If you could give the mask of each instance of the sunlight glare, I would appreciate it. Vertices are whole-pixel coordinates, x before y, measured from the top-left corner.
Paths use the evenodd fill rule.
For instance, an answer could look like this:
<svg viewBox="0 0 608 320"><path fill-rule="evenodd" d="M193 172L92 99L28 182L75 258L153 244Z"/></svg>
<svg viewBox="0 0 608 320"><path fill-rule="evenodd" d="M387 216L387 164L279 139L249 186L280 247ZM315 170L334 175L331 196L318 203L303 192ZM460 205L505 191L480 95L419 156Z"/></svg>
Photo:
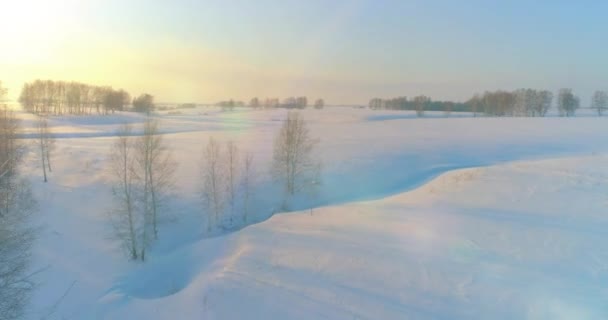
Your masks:
<svg viewBox="0 0 608 320"><path fill-rule="evenodd" d="M49 1L43 0L21 0L8 2L0 11L0 37L6 50L0 50L0 58L6 63L25 63L30 59L41 60L53 46L58 45L57 41L64 37L70 31L69 26L73 19L76 2L72 0Z"/></svg>

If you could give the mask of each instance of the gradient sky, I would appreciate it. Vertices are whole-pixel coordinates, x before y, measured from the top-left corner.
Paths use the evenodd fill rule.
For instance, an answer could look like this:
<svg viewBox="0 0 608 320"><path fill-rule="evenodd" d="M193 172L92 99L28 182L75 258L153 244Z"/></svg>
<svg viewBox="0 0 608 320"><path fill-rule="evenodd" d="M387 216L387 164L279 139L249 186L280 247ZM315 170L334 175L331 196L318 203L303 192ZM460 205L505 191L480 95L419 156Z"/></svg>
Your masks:
<svg viewBox="0 0 608 320"><path fill-rule="evenodd" d="M129 0L2 0L0 7L0 79L9 89L9 96L16 98L23 83L35 79L73 80L125 89L133 95L148 91L161 102L211 102L231 98L248 101L251 97L283 97L293 95L306 95L311 99L323 96L329 104L366 103L370 98L425 94L437 99L464 100L477 91L526 87L555 90L560 87L572 87L586 101L594 89L608 89L608 1L517 0L421 1L357 0Z"/></svg>

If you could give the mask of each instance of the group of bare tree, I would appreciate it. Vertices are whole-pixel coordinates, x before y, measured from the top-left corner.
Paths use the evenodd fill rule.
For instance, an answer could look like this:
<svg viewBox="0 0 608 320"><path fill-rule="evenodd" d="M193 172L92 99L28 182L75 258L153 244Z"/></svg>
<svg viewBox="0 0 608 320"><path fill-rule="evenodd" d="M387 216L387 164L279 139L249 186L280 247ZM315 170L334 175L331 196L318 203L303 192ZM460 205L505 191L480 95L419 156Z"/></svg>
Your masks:
<svg viewBox="0 0 608 320"><path fill-rule="evenodd" d="M157 121L147 120L143 126L143 132L141 136L133 137L131 125L125 125L119 130L117 138L111 150L111 169L112 169L114 206L111 215L116 235L128 253L131 259L144 261L146 257L146 250L151 243L159 237L159 226L162 208L170 192L176 165L172 160L171 155L162 137L159 133Z"/></svg>
<svg viewBox="0 0 608 320"><path fill-rule="evenodd" d="M110 213L116 236L128 253L131 259L145 261L146 251L150 244L159 237L159 223L163 210L162 205L166 199L174 182L173 178L176 165L172 160L166 145L158 131L158 127L155 121L149 120L144 123L142 135L135 137L130 125L124 125L118 133L110 154L113 183L114 206ZM206 221L207 233L215 229L228 230L251 223L251 213L254 206L256 184L258 173L255 167L252 154L241 151L233 141L221 143L211 137L203 149L200 165L200 194L203 206L202 214ZM316 157L314 151L317 141L311 137L307 124L299 113L290 111L275 139L271 173L283 192L282 205L285 210L290 198L299 193L314 191L320 184L321 163Z"/></svg>
<svg viewBox="0 0 608 320"><path fill-rule="evenodd" d="M256 97L252 98L249 103L249 107L256 109L259 108L263 108L267 109L272 108L300 109L305 109L308 105L308 98L304 96L298 97L291 97L285 98L282 102L277 98L267 98L262 101ZM316 99L314 105L315 109L322 109L325 105L325 101L322 99Z"/></svg>
<svg viewBox="0 0 608 320"><path fill-rule="evenodd" d="M77 82L70 82L47 80L36 80L30 83L25 83L20 94L19 101L24 110L37 114L51 114L55 115L66 114L75 114L79 115L92 114L107 114L119 110L123 110L130 102L130 97L128 93L123 90L114 90L113 88L105 86L94 86Z"/></svg>
<svg viewBox="0 0 608 320"><path fill-rule="evenodd" d="M201 195L203 202L203 212L207 219L207 232L214 228L229 229L249 223L249 215L255 192L255 184L258 172L254 167L253 156L248 153L242 154L233 140L222 144L211 137L204 149L200 168L201 174ZM280 204L283 209L287 209L289 199L299 193L313 193L320 184L321 176L321 163L316 157L314 150L318 140L312 138L306 122L298 112L290 111L275 139L274 144L273 159L270 172L275 182L279 184L283 193Z"/></svg>
<svg viewBox="0 0 608 320"><path fill-rule="evenodd" d="M411 99L404 97L389 99L374 98L370 100L369 105L370 109L413 110L419 117L424 116L424 111L444 111L448 116L452 111L461 112L472 112L476 117L479 113L488 116L544 117L552 107L554 95L549 90L519 89L514 91L487 91L482 94L477 94L464 103L448 101L434 101L426 96L417 96ZM572 89L565 88L558 90L556 106L560 116L572 117L580 107L580 98L573 93ZM597 111L600 117L608 108L608 94L601 90L594 93L591 100L591 108Z"/></svg>
<svg viewBox="0 0 608 320"><path fill-rule="evenodd" d="M258 98L253 98L252 102L258 101L260 103L251 104L249 105L255 108L261 107L267 109L276 108L280 107L281 104L279 99L277 98L267 98L263 100L265 101L259 101Z"/></svg>
<svg viewBox="0 0 608 320"><path fill-rule="evenodd" d="M303 109L307 107L308 105L308 101L307 97L303 96L299 96L301 97L291 97L285 98L283 102L279 105L279 107L289 109Z"/></svg>
<svg viewBox="0 0 608 320"><path fill-rule="evenodd" d="M20 177L18 168L23 152L17 138L17 133L19 129L19 122L5 105L0 105L0 320L15 319L20 318L23 314L31 292L35 286L32 277L33 273L29 272L30 250L34 237L34 232L27 220L37 207L31 191L25 179ZM0 84L0 101L2 101L6 93Z"/></svg>
<svg viewBox="0 0 608 320"><path fill-rule="evenodd" d="M403 110L409 110L416 111L417 116L421 117L425 115L425 111L443 111L447 114L449 114L453 111L459 112L468 110L467 104L448 101L433 101L429 96L420 95L409 99L406 97L400 97L389 99L372 98L369 103L369 108L374 109Z"/></svg>
<svg viewBox="0 0 608 320"><path fill-rule="evenodd" d="M540 91L532 89L519 89L513 92L505 91L488 91L481 95L476 95L465 103L475 115L482 113L487 116L514 116L541 117L546 115L552 105L553 95L551 92L544 90Z"/></svg>
<svg viewBox="0 0 608 320"><path fill-rule="evenodd" d="M247 105L245 102L231 99L229 100L216 103L216 105L221 107L225 111L230 111L237 107L244 107L246 106L255 109L263 108L266 109L275 108L298 109L303 109L308 107L308 98L304 96L292 97L285 98L281 103L281 100L277 98L267 98L261 101L257 96L251 99ZM316 99L313 106L317 109L322 109L325 105L325 101L322 99Z"/></svg>
<svg viewBox="0 0 608 320"><path fill-rule="evenodd" d="M549 91L545 90L523 89L515 90L515 104L513 112L514 116L542 117L545 116L551 107L553 99L553 94Z"/></svg>
<svg viewBox="0 0 608 320"><path fill-rule="evenodd" d="M245 106L245 103L242 101L236 101L232 99L225 101L221 101L215 104L220 107L221 107L223 111L230 111L235 110L233 109L237 107L241 107Z"/></svg>
<svg viewBox="0 0 608 320"><path fill-rule="evenodd" d="M244 225L248 223L251 203L254 195L254 187L256 172L253 163L253 156L249 153L241 153L234 141L227 141L224 148L217 140L210 138L204 150L200 168L201 178L201 197L203 201L204 212L207 218L207 232L217 227L224 229L229 229L239 225Z"/></svg>

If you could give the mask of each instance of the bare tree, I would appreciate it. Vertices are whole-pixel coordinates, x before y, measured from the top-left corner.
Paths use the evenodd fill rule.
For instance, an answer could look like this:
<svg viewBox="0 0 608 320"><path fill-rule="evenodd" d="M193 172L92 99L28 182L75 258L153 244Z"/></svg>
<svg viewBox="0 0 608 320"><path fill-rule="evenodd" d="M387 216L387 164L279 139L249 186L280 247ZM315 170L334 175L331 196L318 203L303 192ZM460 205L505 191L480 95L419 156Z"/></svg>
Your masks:
<svg viewBox="0 0 608 320"><path fill-rule="evenodd" d="M452 111L454 107L454 103L450 101L444 103L444 114L448 117L450 116Z"/></svg>
<svg viewBox="0 0 608 320"><path fill-rule="evenodd" d="M217 226L224 209L225 195L224 196L225 184L225 168L221 158L221 148L219 143L211 137L203 153L201 169L202 187L201 194L208 219L207 224L207 231L211 231L212 226Z"/></svg>
<svg viewBox="0 0 608 320"><path fill-rule="evenodd" d="M148 119L144 124L143 135L136 140L136 154L138 175L143 178L142 203L147 220L151 225L154 239L158 239L158 228L159 212L168 192L173 184L173 179L175 168L175 163L171 160L171 155L163 139L158 130L158 122Z"/></svg>
<svg viewBox="0 0 608 320"><path fill-rule="evenodd" d="M154 109L154 98L152 95L148 94L142 94L133 100L133 107L136 112L140 112L150 114Z"/></svg>
<svg viewBox="0 0 608 320"><path fill-rule="evenodd" d="M516 116L526 116L530 115L531 105L531 101L532 101L531 97L533 93L531 89L519 89L514 92L515 98L514 106L512 112L511 110L511 115Z"/></svg>
<svg viewBox="0 0 608 320"><path fill-rule="evenodd" d="M422 96L418 96L413 98L413 100L415 107L416 113L418 117L423 117L425 111L426 105L430 103L430 98L423 95Z"/></svg>
<svg viewBox="0 0 608 320"><path fill-rule="evenodd" d="M142 236L142 232L145 227L144 220L137 210L136 196L137 188L137 176L135 172L135 154L134 145L131 136L132 128L128 125L123 125L117 133L117 138L112 148L110 157L111 161L110 166L114 180L112 188L115 206L110 213L112 218L116 237L121 241L123 246L129 254L131 259L136 260L142 255L142 261L145 256L145 240Z"/></svg>
<svg viewBox="0 0 608 320"><path fill-rule="evenodd" d="M607 95L606 91L603 91L599 90L601 91L597 91L593 94L591 107L597 111L598 115L598 116L602 116L606 109L608 109L608 93Z"/></svg>
<svg viewBox="0 0 608 320"><path fill-rule="evenodd" d="M36 208L36 203L27 182L19 176L17 168L22 153L16 139L19 123L5 106L0 109L0 320L17 319L23 317L24 309L28 302L31 291L36 287L32 279L33 274L29 272L30 250L34 237L34 231L29 225L28 221L30 216ZM0 102L5 95L0 85Z"/></svg>
<svg viewBox="0 0 608 320"><path fill-rule="evenodd" d="M473 116L476 117L480 106L481 106L481 97L477 94L475 94L467 103L470 107L471 112L473 112Z"/></svg>
<svg viewBox="0 0 608 320"><path fill-rule="evenodd" d="M47 176L47 167L48 166L50 171L50 165L46 165L49 162L47 158L50 154L50 150L46 149L51 145L52 138L49 131L47 119L41 115L39 115L37 123L38 135L39 157L40 155L42 169L43 173L43 180L45 183L48 181Z"/></svg>
<svg viewBox="0 0 608 320"><path fill-rule="evenodd" d="M552 92L545 90L541 90L543 91L538 92L538 94L536 102L536 109L535 113L539 116L544 117L547 113L551 107L553 99L553 93L550 93Z"/></svg>
<svg viewBox="0 0 608 320"><path fill-rule="evenodd" d="M249 106L254 109L258 109L260 106L260 102L258 98L256 97L255 97L250 100Z"/></svg>
<svg viewBox="0 0 608 320"><path fill-rule="evenodd" d="M45 121L44 125L43 142L44 154L46 158L46 162L47 166L49 172L52 172L51 159L55 149L55 143L56 141L53 134L51 129L48 126L48 124L46 120Z"/></svg>
<svg viewBox="0 0 608 320"><path fill-rule="evenodd" d="M307 97L303 96L296 98L296 107L300 109L303 109L307 107L308 105L308 101Z"/></svg>
<svg viewBox="0 0 608 320"><path fill-rule="evenodd" d="M558 97L558 109L561 116L565 116L569 117L574 115L580 104L580 99L575 95L573 93L571 89L564 88L559 90Z"/></svg>
<svg viewBox="0 0 608 320"><path fill-rule="evenodd" d="M130 97L128 93L123 90L114 90L111 88L107 88L101 91L101 103L104 107L105 114L108 114L110 109L113 113L117 110L124 110L125 106L129 104ZM149 106L137 106L141 110L152 108Z"/></svg>
<svg viewBox="0 0 608 320"><path fill-rule="evenodd" d="M250 153L245 153L243 160L243 166L241 180L241 185L243 201L243 211L242 216L244 226L248 223L249 216L251 203L254 196L254 189L256 174L254 167L253 155Z"/></svg>
<svg viewBox="0 0 608 320"><path fill-rule="evenodd" d="M248 218L255 193L254 188L256 174L252 154L246 153L242 156L236 144L232 141L227 141L225 149L214 139L210 138L208 143L204 150L200 168L201 176L201 195L203 202L204 212L207 218L207 232L211 231L212 227L233 228L240 222L244 225L248 222ZM238 216L242 220L236 220Z"/></svg>
<svg viewBox="0 0 608 320"><path fill-rule="evenodd" d="M325 103L323 99L318 99L315 101L314 108L317 109L323 109L325 105Z"/></svg>
<svg viewBox="0 0 608 320"><path fill-rule="evenodd" d="M233 218L235 214L235 209L237 197L238 182L239 170L239 151L237 145L232 141L228 141L226 145L226 157L225 162L226 166L227 190L227 201L230 209L229 216L229 224L231 228L234 222Z"/></svg>
<svg viewBox="0 0 608 320"><path fill-rule="evenodd" d="M321 165L319 161L314 158L313 152L316 145L317 141L311 138L308 128L305 121L299 113L295 112L289 112L287 118L275 139L274 144L274 148L272 169L273 177L282 183L287 196L291 196L300 191L310 188L315 185L319 178Z"/></svg>
<svg viewBox="0 0 608 320"><path fill-rule="evenodd" d="M131 126L125 125L119 130L116 141L111 152L112 166L111 166L114 179L113 193L115 205L111 213L116 236L121 242L133 260L141 259L143 262L146 258L146 249L152 241L158 239L158 228L161 209L172 185L175 165L161 135L158 134L158 127L156 121L148 120L144 124L142 137L131 138L132 133Z"/></svg>

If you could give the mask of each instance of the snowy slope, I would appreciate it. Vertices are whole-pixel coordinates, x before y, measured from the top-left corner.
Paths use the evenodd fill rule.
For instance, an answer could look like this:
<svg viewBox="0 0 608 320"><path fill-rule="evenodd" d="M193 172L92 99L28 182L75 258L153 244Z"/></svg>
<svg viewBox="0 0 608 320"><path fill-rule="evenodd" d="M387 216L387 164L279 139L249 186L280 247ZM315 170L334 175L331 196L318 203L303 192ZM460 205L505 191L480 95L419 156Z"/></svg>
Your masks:
<svg viewBox="0 0 608 320"><path fill-rule="evenodd" d="M49 314L58 319L210 318L214 319L263 318L482 319L486 318L581 319L607 315L606 292L599 285L606 280L607 252L598 244L605 240L605 158L596 154L608 153L608 131L605 119L591 118L498 119L446 118L412 119L402 113L341 108L304 111L313 135L321 139L318 152L324 163L324 181L317 195L296 200L291 209L327 206L300 213L280 214L268 219L278 208L277 190L267 177L273 137L285 116L284 110L223 112L201 108L178 115L156 115L178 162L177 184L159 240L146 264L130 264L112 242L106 216L111 200L105 161L115 130L122 122L140 124L144 117L127 113L103 117L57 117L50 122L59 141L49 184L41 184L38 160L31 154L25 173L29 175L42 208L38 218L44 227L34 252L35 266L48 267L40 278L41 284L32 301L31 320ZM237 141L241 149L254 152L259 173L255 221L265 221L224 236L205 234L198 196L198 168L202 147L210 136ZM506 164L485 169L471 169L440 175L454 169L499 164ZM566 156L578 158L510 163L522 159L547 159ZM33 126L32 117L23 114L25 126ZM67 296L55 305L70 286Z"/></svg>
<svg viewBox="0 0 608 320"><path fill-rule="evenodd" d="M463 319L603 319L608 317L608 249L604 244L608 237L608 218L606 208L608 156L517 163L481 169L466 169L445 174L419 189L383 200L320 208L309 211L275 216L265 222L224 237L198 242L152 263L144 270L133 270L99 301L98 307L84 318L129 319L133 318L158 319L180 318L191 319Z"/></svg>

